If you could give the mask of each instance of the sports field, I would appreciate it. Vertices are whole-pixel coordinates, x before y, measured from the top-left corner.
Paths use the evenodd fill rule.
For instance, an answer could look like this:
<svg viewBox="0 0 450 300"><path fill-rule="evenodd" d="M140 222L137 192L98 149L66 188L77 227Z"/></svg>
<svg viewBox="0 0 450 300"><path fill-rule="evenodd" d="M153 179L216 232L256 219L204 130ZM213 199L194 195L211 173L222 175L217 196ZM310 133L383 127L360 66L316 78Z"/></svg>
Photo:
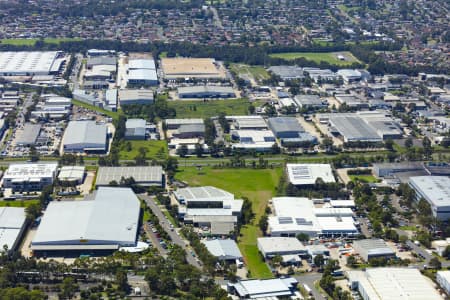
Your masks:
<svg viewBox="0 0 450 300"><path fill-rule="evenodd" d="M218 116L222 112L228 115L247 115L248 109L250 103L245 99L231 99L229 100L210 100L203 102L202 100L198 101L186 101L182 100L174 101L168 101L168 105L176 110L176 118L209 118L214 116Z"/></svg>
<svg viewBox="0 0 450 300"><path fill-rule="evenodd" d="M361 62L351 54L351 53L347 51L342 52L326 52L322 53L308 52L298 52L278 53L270 54L270 57L286 59L287 60L293 60L299 58L304 58L307 60L313 61L317 63L326 62L330 64L338 65L342 66L349 65L355 62ZM340 60L337 56L345 58Z"/></svg>
<svg viewBox="0 0 450 300"><path fill-rule="evenodd" d="M151 159L162 160L166 158L168 154L167 145L166 141L162 140L149 140L151 141L143 140L135 140L131 141L125 141L121 143L120 142L119 160L133 160L139 153L139 149L142 148L146 149L146 159ZM128 142L131 146L131 150L127 148Z"/></svg>
<svg viewBox="0 0 450 300"><path fill-rule="evenodd" d="M35 44L39 39L1 39L1 44L11 45L20 46L31 46ZM44 41L46 43L55 44L59 44L60 42L71 41L78 41L82 39L76 38L45 38Z"/></svg>
<svg viewBox="0 0 450 300"><path fill-rule="evenodd" d="M265 278L272 277L270 270L263 261L258 251L256 241L257 237L261 235L258 225L259 219L263 215L269 199L275 195L275 188L278 184L282 172L282 168L270 169L213 169L210 167L204 167L200 170L194 167L181 168L176 175L176 179L187 182L192 186L198 186L211 185L225 190L234 194L236 198L247 197L252 203L252 207L255 214L255 218L252 223L245 226L241 229L241 235L238 241L239 247L244 256L247 268L250 270L252 277L259 278Z"/></svg>

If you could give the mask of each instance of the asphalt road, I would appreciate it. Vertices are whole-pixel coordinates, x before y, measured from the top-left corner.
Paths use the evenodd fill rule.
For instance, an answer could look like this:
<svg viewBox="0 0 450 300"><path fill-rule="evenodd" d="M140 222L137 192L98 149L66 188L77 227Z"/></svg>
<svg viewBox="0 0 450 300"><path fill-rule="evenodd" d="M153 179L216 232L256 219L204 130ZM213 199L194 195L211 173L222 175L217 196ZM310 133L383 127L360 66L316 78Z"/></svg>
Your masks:
<svg viewBox="0 0 450 300"><path fill-rule="evenodd" d="M194 253L192 249L188 248L188 244L178 233L176 229L170 227L171 223L166 217L159 206L154 202L153 197L143 194L138 196L145 201L148 206L152 211L158 218L163 229L167 232L171 239L173 243L182 247L186 250L187 254L186 258L187 258L188 263L196 267L197 268L202 269L201 265L197 262L196 258L191 255L191 253Z"/></svg>
<svg viewBox="0 0 450 300"><path fill-rule="evenodd" d="M313 295L315 300L325 300L326 298L315 288L314 283L319 280L321 279L322 275L318 273L311 273L313 274L301 275L294 276L292 277L296 278L301 285L306 284L307 284L310 289L311 287L312 293Z"/></svg>

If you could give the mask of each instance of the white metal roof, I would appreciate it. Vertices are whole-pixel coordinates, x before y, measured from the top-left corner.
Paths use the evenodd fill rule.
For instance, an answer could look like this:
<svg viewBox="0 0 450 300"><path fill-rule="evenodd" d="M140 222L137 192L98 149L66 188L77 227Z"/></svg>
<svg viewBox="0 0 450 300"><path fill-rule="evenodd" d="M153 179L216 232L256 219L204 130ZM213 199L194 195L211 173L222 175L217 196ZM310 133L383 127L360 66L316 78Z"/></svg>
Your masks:
<svg viewBox="0 0 450 300"><path fill-rule="evenodd" d="M140 80L157 81L157 74L156 70L152 69L132 69L131 71L130 69L128 76L128 80Z"/></svg>
<svg viewBox="0 0 450 300"><path fill-rule="evenodd" d="M48 74L50 71L55 60L57 55L56 51L41 52L35 51L21 51L19 52L9 51L7 52L0 52L0 73L23 74L27 73L32 74Z"/></svg>
<svg viewBox="0 0 450 300"><path fill-rule="evenodd" d="M105 124L98 124L94 121L70 121L65 131L63 139L63 145L67 145L76 144L85 145L88 149L90 145L106 145L107 133L107 128Z"/></svg>
<svg viewBox="0 0 450 300"><path fill-rule="evenodd" d="M270 279L262 280L257 279L253 280L243 280L233 284L229 282L229 285L233 286L241 297L247 297L251 299L259 298L264 297L269 297L286 296L293 295L292 287L297 285L298 281L294 278L278 278L274 279Z"/></svg>
<svg viewBox="0 0 450 300"><path fill-rule="evenodd" d="M230 239L220 240L222 239L215 239L213 240L202 240L202 242L213 256L217 257L220 259L227 259L225 260L234 259L239 259L243 257L235 241Z"/></svg>
<svg viewBox="0 0 450 300"><path fill-rule="evenodd" d="M130 60L128 64L128 68L129 70L138 69L147 69L156 70L155 61L152 59L132 59L134 60Z"/></svg>
<svg viewBox="0 0 450 300"><path fill-rule="evenodd" d="M311 185L315 184L316 180L320 178L326 183L336 182L330 164L287 164L286 166L289 180L292 184L297 185Z"/></svg>
<svg viewBox="0 0 450 300"><path fill-rule="evenodd" d="M15 245L25 223L26 217L25 208L15 207L0 207L0 251L3 251L3 246L7 244L8 249L12 249Z"/></svg>
<svg viewBox="0 0 450 300"><path fill-rule="evenodd" d="M57 167L57 163L49 163L45 164L13 164L9 165L9 168L5 171L4 178L13 179L39 179L43 178L54 177Z"/></svg>
<svg viewBox="0 0 450 300"><path fill-rule="evenodd" d="M60 180L82 180L84 176L85 168L84 166L62 166L58 178Z"/></svg>
<svg viewBox="0 0 450 300"><path fill-rule="evenodd" d="M421 300L425 299L430 300L444 299L439 294L430 281L425 278L420 272L419 270L412 268L368 268L365 273L365 280L360 279L359 283L365 291L370 291L371 294L369 299L382 300Z"/></svg>
<svg viewBox="0 0 450 300"><path fill-rule="evenodd" d="M163 176L163 171L161 166L135 166L133 167L100 167L97 174L96 185L108 185L112 181L120 182L121 178L127 178L132 177L139 184L154 183L158 184L162 184Z"/></svg>
<svg viewBox="0 0 450 300"><path fill-rule="evenodd" d="M450 206L450 178L445 176L418 176L410 178L410 185L414 187L417 191L431 203L433 207L439 207Z"/></svg>
<svg viewBox="0 0 450 300"><path fill-rule="evenodd" d="M177 199L182 199L185 201L219 201L234 200L234 195L230 193L212 186L206 186L202 187L193 187L181 188L173 192Z"/></svg>
<svg viewBox="0 0 450 300"><path fill-rule="evenodd" d="M70 249L70 245L133 245L135 244L140 211L140 202L136 196L130 188L104 187L100 187L95 195L95 200L50 202L45 212L40 225L32 242L32 250L34 245L67 245Z"/></svg>
<svg viewBox="0 0 450 300"><path fill-rule="evenodd" d="M261 250L265 253L292 252L296 251L301 252L306 251L305 247L297 238L291 237L261 237L257 239L257 243Z"/></svg>

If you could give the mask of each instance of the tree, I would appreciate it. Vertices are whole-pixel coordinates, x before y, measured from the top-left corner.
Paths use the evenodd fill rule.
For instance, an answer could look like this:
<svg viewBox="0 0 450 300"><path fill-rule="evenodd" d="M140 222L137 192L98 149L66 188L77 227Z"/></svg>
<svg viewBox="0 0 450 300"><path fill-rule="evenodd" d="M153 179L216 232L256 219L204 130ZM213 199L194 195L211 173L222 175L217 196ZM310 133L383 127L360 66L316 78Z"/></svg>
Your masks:
<svg viewBox="0 0 450 300"><path fill-rule="evenodd" d="M116 283L118 287L118 290L124 293L128 293L129 289L128 279L127 278L127 274L124 270L120 269L116 272Z"/></svg>
<svg viewBox="0 0 450 300"><path fill-rule="evenodd" d="M429 138L425 136L422 141L422 145L423 145L425 159L430 159L433 151L432 148L431 142Z"/></svg>
<svg viewBox="0 0 450 300"><path fill-rule="evenodd" d="M448 259L450 256L450 245L448 245L445 249L442 254L442 256Z"/></svg>
<svg viewBox="0 0 450 300"><path fill-rule="evenodd" d="M437 269L441 269L442 265L438 258L437 257L433 257L429 262L429 266L432 268Z"/></svg>
<svg viewBox="0 0 450 300"><path fill-rule="evenodd" d="M304 233L300 233L296 236L299 241L304 242L308 242L310 240L310 236L308 234Z"/></svg>
<svg viewBox="0 0 450 300"><path fill-rule="evenodd" d="M316 267L321 268L323 267L325 260L323 255L319 254L314 257L313 261Z"/></svg>
<svg viewBox="0 0 450 300"><path fill-rule="evenodd" d="M404 145L407 149L410 149L413 145L413 141L411 137L409 137L405 140Z"/></svg>
<svg viewBox="0 0 450 300"><path fill-rule="evenodd" d="M352 267L350 268L355 268L357 264L357 261L354 255L351 255L347 257L347 266Z"/></svg>
<svg viewBox="0 0 450 300"><path fill-rule="evenodd" d="M384 143L385 147L387 150L392 151L394 150L393 146L394 144L393 140L389 138L390 139L387 139Z"/></svg>
<svg viewBox="0 0 450 300"><path fill-rule="evenodd" d="M281 256L279 255L274 256L271 260L271 263L274 268L276 268L280 266L283 260Z"/></svg>
<svg viewBox="0 0 450 300"><path fill-rule="evenodd" d="M264 234L267 232L268 226L268 217L265 213L260 219L259 223L259 227Z"/></svg>
<svg viewBox="0 0 450 300"><path fill-rule="evenodd" d="M200 158L201 156L202 158L203 154L204 150L202 145L198 143L196 145L195 143L195 148L196 156Z"/></svg>
<svg viewBox="0 0 450 300"><path fill-rule="evenodd" d="M60 286L61 290L60 297L63 299L72 299L78 289L78 287L75 281L72 277L66 277Z"/></svg>
<svg viewBox="0 0 450 300"><path fill-rule="evenodd" d="M186 157L186 156L188 153L188 149L187 145L181 145L179 149L178 147L178 151L177 151L179 156L182 157Z"/></svg>
<svg viewBox="0 0 450 300"><path fill-rule="evenodd" d="M41 213L41 206L38 202L37 204L32 204L28 206L25 210L27 219L31 221L34 221Z"/></svg>
<svg viewBox="0 0 450 300"><path fill-rule="evenodd" d="M35 162L39 160L39 154L34 145L33 144L30 148L30 154L29 152L30 158L30 160L33 162Z"/></svg>

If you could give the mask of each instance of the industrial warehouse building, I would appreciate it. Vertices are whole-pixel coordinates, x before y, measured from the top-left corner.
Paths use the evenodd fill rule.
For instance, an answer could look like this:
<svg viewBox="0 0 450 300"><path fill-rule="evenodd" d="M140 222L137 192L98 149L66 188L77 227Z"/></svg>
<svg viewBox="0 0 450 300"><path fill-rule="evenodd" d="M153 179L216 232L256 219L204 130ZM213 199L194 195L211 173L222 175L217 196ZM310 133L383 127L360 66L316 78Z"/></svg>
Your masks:
<svg viewBox="0 0 450 300"><path fill-rule="evenodd" d="M63 152L74 153L90 152L91 153L106 153L108 148L108 132L106 124L98 124L94 121L70 121L66 129L62 140Z"/></svg>
<svg viewBox="0 0 450 300"><path fill-rule="evenodd" d="M135 59L129 61L128 66L128 85L136 86L138 85L145 86L158 85L158 80L155 63L153 59Z"/></svg>
<svg viewBox="0 0 450 300"><path fill-rule="evenodd" d="M295 102L300 108L305 109L319 109L326 108L328 105L326 101L327 100L323 100L317 95L296 95L294 99Z"/></svg>
<svg viewBox="0 0 450 300"><path fill-rule="evenodd" d="M138 185L147 186L157 186L164 187L165 181L164 173L161 166L135 166L131 167L99 167L96 182L96 186L107 186L113 181L119 183L123 177L124 179L132 177Z"/></svg>
<svg viewBox="0 0 450 300"><path fill-rule="evenodd" d="M29 147L35 145L36 145L39 135L41 131L41 124L36 124L26 123L24 126L23 130L17 138L16 143L16 145Z"/></svg>
<svg viewBox="0 0 450 300"><path fill-rule="evenodd" d="M314 185L319 177L326 183L331 183L335 182L335 178L330 164L286 164L286 170L288 175L288 179L291 184L298 186L307 186Z"/></svg>
<svg viewBox="0 0 450 300"><path fill-rule="evenodd" d="M203 240L201 241L206 247L210 253L220 261L224 261L235 262L236 260L241 261L243 257L235 241L231 239L214 239L212 240Z"/></svg>
<svg viewBox="0 0 450 300"><path fill-rule="evenodd" d="M140 201L130 188L100 187L94 194L94 200L72 201L56 201L50 202L42 218L41 222L31 243L31 248L36 256L57 254L62 255L74 253L80 254L109 253L119 249L119 247L132 247L136 245L140 213Z"/></svg>
<svg viewBox="0 0 450 300"><path fill-rule="evenodd" d="M287 277L288 278L265 279L262 280L258 279L246 280L241 280L235 283L228 282L227 289L229 293L235 296L239 299L292 299L291 297L295 296L297 290L298 282L295 278Z"/></svg>
<svg viewBox="0 0 450 300"><path fill-rule="evenodd" d="M146 105L148 104L152 104L154 101L154 93L152 90L146 89L125 89L123 90L119 90L119 101L121 106L127 105L140 104Z"/></svg>
<svg viewBox="0 0 450 300"><path fill-rule="evenodd" d="M61 52L53 51L43 52L31 51L15 52L9 51L7 52L0 52L0 74L4 76L13 76L24 75L28 76L37 75L44 75L55 74L59 72L64 61Z"/></svg>
<svg viewBox="0 0 450 300"><path fill-rule="evenodd" d="M434 287L432 282L423 276L418 269L412 268L369 268L364 271L347 271L350 289L358 290L364 300L388 300L392 299L401 300L442 300L442 298Z"/></svg>
<svg viewBox="0 0 450 300"><path fill-rule="evenodd" d="M416 200L420 201L423 197L430 205L433 216L443 221L450 219L450 178L445 176L417 176L415 177L410 177L409 182L410 187L415 190L416 194Z"/></svg>
<svg viewBox="0 0 450 300"><path fill-rule="evenodd" d="M40 191L46 186L52 184L56 176L57 168L57 163L49 163L45 164L10 164L8 169L5 172L2 181L2 187L6 189L12 189L12 191L17 192Z"/></svg>
<svg viewBox="0 0 450 300"><path fill-rule="evenodd" d="M228 116L226 117L227 121L232 122L234 129L239 130L265 130L269 129L264 119L260 116Z"/></svg>
<svg viewBox="0 0 450 300"><path fill-rule="evenodd" d="M1 246L0 251L3 251L3 248L6 244L8 251L15 251L19 245L24 231L26 226L26 215L25 208L21 207L0 207L0 244Z"/></svg>
<svg viewBox="0 0 450 300"><path fill-rule="evenodd" d="M84 179L85 175L85 167L83 166L63 166L61 168L57 178L60 182L73 183L78 185L82 183Z"/></svg>
<svg viewBox="0 0 450 300"><path fill-rule="evenodd" d="M177 91L179 99L192 98L235 98L236 95L232 87L226 86L216 86L204 85L206 86L201 86L179 87Z"/></svg>
<svg viewBox="0 0 450 300"><path fill-rule="evenodd" d="M234 198L234 195L223 190L209 186L202 187L191 187L178 189L172 193L179 204L179 218L186 223L194 224L194 226L205 226L210 227L212 235L227 235L234 230L242 210L243 200Z"/></svg>
<svg viewBox="0 0 450 300"><path fill-rule="evenodd" d="M366 262L373 258L377 258L381 257L386 258L392 258L396 256L395 251L388 246L384 240L380 239L364 239L362 240L358 240L353 243L353 247L355 252L359 254Z"/></svg>
<svg viewBox="0 0 450 300"><path fill-rule="evenodd" d="M233 130L231 133L231 138L238 143L232 143L233 149L252 150L259 152L266 152L271 151L276 143L276 139L272 132L268 130Z"/></svg>
<svg viewBox="0 0 450 300"><path fill-rule="evenodd" d="M305 78L303 70L301 67L293 66L272 66L268 68L268 71L279 77L283 80L290 80L301 79Z"/></svg>
<svg viewBox="0 0 450 300"><path fill-rule="evenodd" d="M188 78L211 79L221 79L226 78L225 71L221 69L218 63L214 59L210 58L182 58L179 57L175 58L161 58L161 64L162 70L164 74L165 79L169 80L184 79Z"/></svg>
<svg viewBox="0 0 450 300"><path fill-rule="evenodd" d="M204 120L199 118L193 118L191 119L166 119L165 122L168 130L172 130L177 129L181 126L184 125L204 125Z"/></svg>
<svg viewBox="0 0 450 300"><path fill-rule="evenodd" d="M274 216L269 217L268 221L269 235L276 237L295 237L301 233L307 234L311 237L326 236L326 237L353 236L359 233L354 223L352 210L348 208L316 208L311 200L307 198L285 197L272 198L274 212Z"/></svg>
<svg viewBox="0 0 450 300"><path fill-rule="evenodd" d="M318 139L305 131L296 118L292 117L275 117L268 119L268 125L276 137L280 139L282 145L301 146L307 144L316 144Z"/></svg>
<svg viewBox="0 0 450 300"><path fill-rule="evenodd" d="M392 176L396 173L398 173L420 171L424 170L424 168L423 163L419 162L403 162L399 163L374 163L373 166L373 173L378 177L383 177Z"/></svg>
<svg viewBox="0 0 450 300"><path fill-rule="evenodd" d="M344 142L381 142L387 139L397 139L402 137L403 133L401 126L383 111L367 111L369 112L343 113L319 114L317 116L321 123L328 123L330 133L337 136L341 136Z"/></svg>
<svg viewBox="0 0 450 300"><path fill-rule="evenodd" d="M450 294L450 271L446 270L447 271L438 271L436 274L436 281L447 294Z"/></svg>
<svg viewBox="0 0 450 300"><path fill-rule="evenodd" d="M271 258L278 255L282 256L291 255L299 256L303 256L307 254L307 250L305 246L295 237L261 237L257 239L257 243L258 249L265 258Z"/></svg>
<svg viewBox="0 0 450 300"><path fill-rule="evenodd" d="M126 126L125 135L125 139L130 140L145 140L146 138L146 121L143 119L129 119L126 121L125 128Z"/></svg>

